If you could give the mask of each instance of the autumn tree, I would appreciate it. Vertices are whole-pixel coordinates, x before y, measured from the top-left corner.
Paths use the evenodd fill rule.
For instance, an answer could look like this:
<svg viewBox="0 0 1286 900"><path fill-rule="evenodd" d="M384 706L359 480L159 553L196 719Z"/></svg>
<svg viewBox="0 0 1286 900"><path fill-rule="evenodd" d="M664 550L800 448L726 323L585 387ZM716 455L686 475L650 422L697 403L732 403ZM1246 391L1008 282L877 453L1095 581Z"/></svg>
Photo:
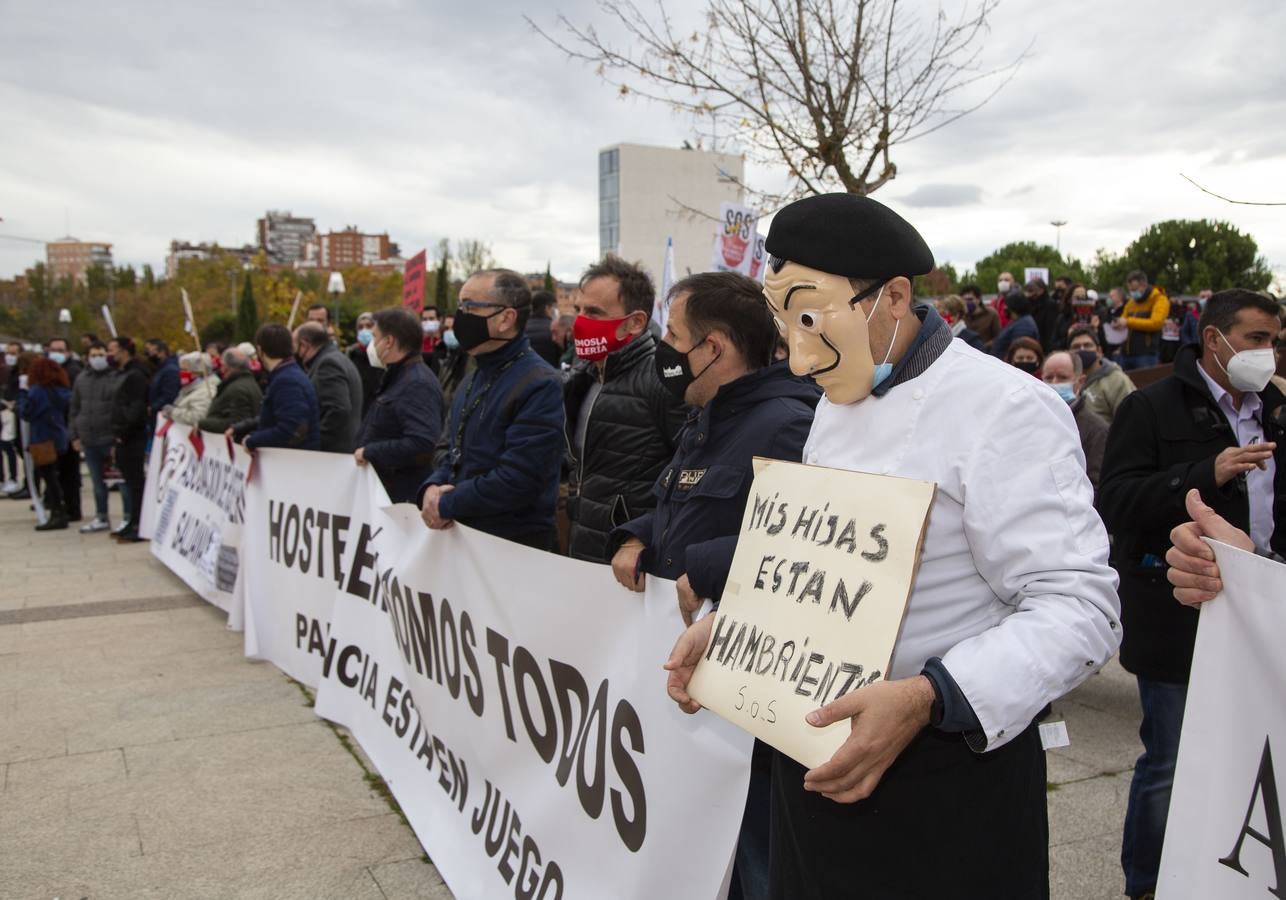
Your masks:
<svg viewBox="0 0 1286 900"><path fill-rule="evenodd" d="M474 272L495 267L496 263L489 243L478 239L458 239L455 244L454 262L456 266L457 276L462 279L466 278Z"/></svg>
<svg viewBox="0 0 1286 900"><path fill-rule="evenodd" d="M981 47L999 0L981 0L952 19L941 9L922 17L894 0L708 0L701 25L690 32L676 24L673 1L601 0L608 31L624 34L618 42L593 23L577 23L560 14L549 30L527 19L532 28L571 58L590 65L623 96L638 95L694 117L701 138L712 131L742 147L753 161L786 168L791 183L780 193L750 190L762 204L774 207L801 196L837 190L866 196L896 177L895 149L952 123L986 103L1014 74L1023 55L999 61Z"/></svg>

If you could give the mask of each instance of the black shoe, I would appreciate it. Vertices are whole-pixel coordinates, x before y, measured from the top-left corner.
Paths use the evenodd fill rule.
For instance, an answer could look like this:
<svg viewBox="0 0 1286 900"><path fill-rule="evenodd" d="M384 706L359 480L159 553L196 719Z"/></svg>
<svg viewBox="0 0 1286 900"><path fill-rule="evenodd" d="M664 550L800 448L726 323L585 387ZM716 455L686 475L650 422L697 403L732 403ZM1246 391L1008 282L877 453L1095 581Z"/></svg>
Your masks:
<svg viewBox="0 0 1286 900"><path fill-rule="evenodd" d="M31 499L31 495L28 489L24 487L18 491L6 495L7 498L13 500L27 500Z"/></svg>
<svg viewBox="0 0 1286 900"><path fill-rule="evenodd" d="M64 515L56 514L51 516L45 523L35 526L34 530L39 531L43 531L64 530L68 528L68 518Z"/></svg>
<svg viewBox="0 0 1286 900"><path fill-rule="evenodd" d="M132 543L143 542L147 539L142 538L137 532L133 531L123 532L117 535L112 536L121 543Z"/></svg>
<svg viewBox="0 0 1286 900"><path fill-rule="evenodd" d="M70 523L77 523L81 522L83 518L81 513L77 512L67 516L67 521Z"/></svg>

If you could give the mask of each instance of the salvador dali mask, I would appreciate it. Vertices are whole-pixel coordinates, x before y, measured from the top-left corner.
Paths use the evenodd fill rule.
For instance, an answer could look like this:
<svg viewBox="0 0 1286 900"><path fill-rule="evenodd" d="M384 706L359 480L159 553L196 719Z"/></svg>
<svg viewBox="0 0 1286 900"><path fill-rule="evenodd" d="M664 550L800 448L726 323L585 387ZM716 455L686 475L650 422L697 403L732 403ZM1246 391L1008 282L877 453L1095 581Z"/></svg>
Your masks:
<svg viewBox="0 0 1286 900"><path fill-rule="evenodd" d="M843 405L858 402L870 395L875 383L875 372L866 320L867 316L857 303L883 289L883 282L877 283L856 297L849 279L788 261L775 273L770 267L766 274L764 293L771 311L788 346L791 371L798 376L811 375L832 404Z"/></svg>

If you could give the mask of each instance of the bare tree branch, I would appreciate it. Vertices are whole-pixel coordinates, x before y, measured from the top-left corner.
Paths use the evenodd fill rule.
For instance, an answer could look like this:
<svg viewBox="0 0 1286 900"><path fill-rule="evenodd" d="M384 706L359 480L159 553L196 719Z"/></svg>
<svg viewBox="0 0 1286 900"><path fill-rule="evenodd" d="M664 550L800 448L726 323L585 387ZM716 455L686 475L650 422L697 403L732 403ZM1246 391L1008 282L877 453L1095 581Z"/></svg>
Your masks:
<svg viewBox="0 0 1286 900"><path fill-rule="evenodd" d="M1185 174L1179 173L1183 178L1203 192L1216 198L1232 204L1241 205L1264 206L1286 206L1286 202L1272 202L1250 201L1234 200L1209 190L1201 185Z"/></svg>

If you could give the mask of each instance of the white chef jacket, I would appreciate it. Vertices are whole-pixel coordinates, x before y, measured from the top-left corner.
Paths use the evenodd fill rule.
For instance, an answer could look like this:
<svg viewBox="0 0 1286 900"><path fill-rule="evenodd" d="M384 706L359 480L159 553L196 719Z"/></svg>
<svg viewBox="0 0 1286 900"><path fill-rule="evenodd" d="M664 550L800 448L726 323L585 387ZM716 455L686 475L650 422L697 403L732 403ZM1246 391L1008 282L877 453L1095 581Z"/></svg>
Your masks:
<svg viewBox="0 0 1286 900"><path fill-rule="evenodd" d="M804 463L930 481L937 484L918 570L888 677L901 678L917 675L929 658L939 657L968 700L984 731L988 751L1021 734L1040 709L1097 672L1117 651L1121 636L1116 572L1108 566L1108 535L1096 511L1075 422L1066 402L1036 378L955 340L923 374L858 403L839 406L822 397L804 451Z"/></svg>

